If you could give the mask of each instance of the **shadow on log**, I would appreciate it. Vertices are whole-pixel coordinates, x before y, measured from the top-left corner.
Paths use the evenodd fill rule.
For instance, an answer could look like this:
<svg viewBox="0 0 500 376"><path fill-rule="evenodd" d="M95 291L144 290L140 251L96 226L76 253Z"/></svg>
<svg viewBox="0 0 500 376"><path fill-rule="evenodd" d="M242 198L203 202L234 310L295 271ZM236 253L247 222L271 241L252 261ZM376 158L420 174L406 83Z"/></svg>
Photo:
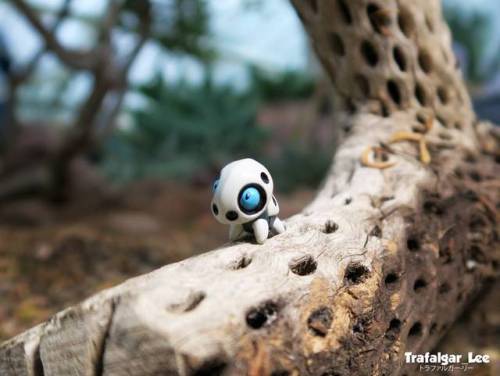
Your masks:
<svg viewBox="0 0 500 376"><path fill-rule="evenodd" d="M415 369L403 363L404 351L429 352L487 280L498 275L499 249L498 233L498 134L490 124L477 122L450 47L450 36L437 1L293 0L315 48L337 91L337 125L342 138L331 169L316 198L303 212L287 220L288 231L261 244L237 243L170 265L102 292L0 346L0 375L65 375L69 374L138 375L381 375L413 373Z"/></svg>

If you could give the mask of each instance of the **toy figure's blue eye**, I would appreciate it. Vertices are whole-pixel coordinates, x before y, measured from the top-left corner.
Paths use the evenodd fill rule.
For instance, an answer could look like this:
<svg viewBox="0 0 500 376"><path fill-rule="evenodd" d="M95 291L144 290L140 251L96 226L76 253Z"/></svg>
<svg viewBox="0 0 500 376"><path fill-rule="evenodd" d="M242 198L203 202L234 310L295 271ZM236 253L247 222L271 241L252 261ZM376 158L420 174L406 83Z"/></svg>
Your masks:
<svg viewBox="0 0 500 376"><path fill-rule="evenodd" d="M216 179L213 184L212 188L214 192L215 192L215 191L217 188L219 183L219 179Z"/></svg>
<svg viewBox="0 0 500 376"><path fill-rule="evenodd" d="M247 187L242 193L240 199L240 205L245 209L248 211L252 211L254 210L259 206L261 198L260 192L255 188L253 187Z"/></svg>

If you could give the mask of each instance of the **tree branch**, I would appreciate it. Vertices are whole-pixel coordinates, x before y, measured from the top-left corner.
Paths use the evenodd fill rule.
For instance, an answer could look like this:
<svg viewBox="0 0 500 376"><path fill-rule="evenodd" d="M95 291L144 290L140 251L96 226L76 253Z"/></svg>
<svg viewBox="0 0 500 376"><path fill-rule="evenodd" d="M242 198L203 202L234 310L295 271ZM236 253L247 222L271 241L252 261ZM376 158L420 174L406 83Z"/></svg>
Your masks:
<svg viewBox="0 0 500 376"><path fill-rule="evenodd" d="M388 0L383 3L390 20L382 25L370 21L372 1L331 1L293 0L343 101L338 113L338 124L344 133L329 174L315 200L301 213L287 220L287 231L261 245L245 242L229 244L211 252L170 265L100 293L0 346L0 374L33 374L37 364L50 375L83 374L97 370L104 375L148 374L197 375L204 374L255 375L297 374L304 375L392 375L413 372L415 366L403 362L404 351L423 352L431 350L487 280L497 276L500 257L497 215L491 203L500 200L500 192L491 188L499 171L494 159L499 150L498 133L488 124L475 122L463 84L452 63L449 34L443 22L437 1ZM425 106L418 103L417 93L406 91L418 82L432 100ZM361 52L366 41L371 42L377 58ZM404 67L394 53L394 45L404 50ZM390 139L411 133L406 141L390 144ZM430 162L422 159L422 144L429 149ZM368 164L361 159L368 147L377 151L368 155ZM377 162L393 162L391 168L376 168ZM461 122L458 128L453 123L458 115ZM439 89L448 90L446 100Z"/></svg>
<svg viewBox="0 0 500 376"><path fill-rule="evenodd" d="M24 15L31 25L41 36L45 42L47 48L54 52L63 62L72 68L75 69L89 70L94 69L96 62L96 51L83 51L71 50L60 44L56 37L54 32L46 28L38 17L35 11L23 0L11 0L12 3L20 13Z"/></svg>

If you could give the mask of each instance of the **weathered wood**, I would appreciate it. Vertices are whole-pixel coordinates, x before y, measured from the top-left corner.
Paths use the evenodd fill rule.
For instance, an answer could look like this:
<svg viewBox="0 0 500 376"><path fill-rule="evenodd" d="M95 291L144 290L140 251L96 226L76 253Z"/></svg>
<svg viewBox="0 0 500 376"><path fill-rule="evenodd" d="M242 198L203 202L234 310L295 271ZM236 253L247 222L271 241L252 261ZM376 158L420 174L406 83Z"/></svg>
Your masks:
<svg viewBox="0 0 500 376"><path fill-rule="evenodd" d="M421 352L432 349L486 280L497 275L500 255L498 236L498 134L489 123L477 123L450 48L450 34L442 19L437 1L293 0L325 68L331 75L337 92L338 122L341 141L331 169L315 200L301 213L287 220L287 231L261 245L239 242L165 267L98 294L79 305L57 314L53 319L6 342L0 348L0 375L59 375L71 374L136 375L375 375L406 374L415 370L401 362L405 351ZM369 147L378 147L375 162L393 161L395 165L381 170L361 164L361 157ZM417 140L388 144L396 131L419 133ZM431 162L423 162L427 145Z"/></svg>

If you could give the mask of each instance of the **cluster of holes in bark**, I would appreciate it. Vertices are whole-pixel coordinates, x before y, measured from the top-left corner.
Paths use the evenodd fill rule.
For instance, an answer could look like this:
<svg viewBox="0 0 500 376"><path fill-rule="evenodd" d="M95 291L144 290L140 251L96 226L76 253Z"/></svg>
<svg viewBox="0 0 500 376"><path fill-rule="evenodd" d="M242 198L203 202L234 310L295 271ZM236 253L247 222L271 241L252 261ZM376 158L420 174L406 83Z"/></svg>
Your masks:
<svg viewBox="0 0 500 376"><path fill-rule="evenodd" d="M292 259L289 263L289 267L292 273L296 274L300 276L303 276L311 274L315 272L317 268L317 262L312 255L305 255L297 258Z"/></svg>
<svg viewBox="0 0 500 376"><path fill-rule="evenodd" d="M344 280L347 285L351 285L358 284L365 280L368 277L369 271L365 266L355 262L350 262L345 271Z"/></svg>
<svg viewBox="0 0 500 376"><path fill-rule="evenodd" d="M246 322L249 327L253 329L261 329L264 325L269 324L276 319L278 314L279 308L278 304L272 301L266 301L256 307L251 308L246 315Z"/></svg>

